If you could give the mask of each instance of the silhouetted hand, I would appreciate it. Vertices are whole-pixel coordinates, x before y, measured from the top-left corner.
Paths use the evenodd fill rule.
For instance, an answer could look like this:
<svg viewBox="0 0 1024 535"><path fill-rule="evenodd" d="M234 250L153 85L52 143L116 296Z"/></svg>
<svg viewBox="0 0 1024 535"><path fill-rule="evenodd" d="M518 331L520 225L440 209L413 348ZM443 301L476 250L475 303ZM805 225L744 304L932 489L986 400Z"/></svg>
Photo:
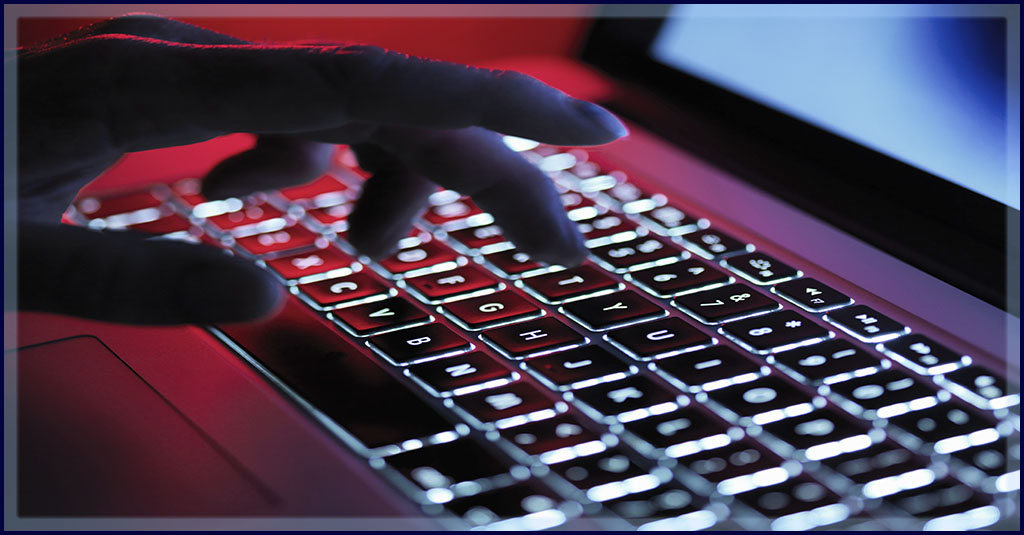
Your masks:
<svg viewBox="0 0 1024 535"><path fill-rule="evenodd" d="M570 97L528 76L415 58L366 46L317 46L253 44L195 26L155 16L133 15L105 21L36 47L19 51L17 58L19 98L19 307L137 324L254 320L274 309L283 297L280 287L261 269L207 246L146 239L131 232L98 232L57 223L79 189L126 153L198 142L231 132L259 133L255 148L224 161L204 180L204 193L214 198L308 182L324 171L333 144L351 144L364 168L372 173L350 218L350 242L366 255L378 259L390 254L437 185L464 193L492 215L517 247L539 260L570 265L581 262L586 253L577 230L566 217L549 179L504 145L494 131L560 145L589 145L609 142L625 134L622 124L602 108Z"/></svg>

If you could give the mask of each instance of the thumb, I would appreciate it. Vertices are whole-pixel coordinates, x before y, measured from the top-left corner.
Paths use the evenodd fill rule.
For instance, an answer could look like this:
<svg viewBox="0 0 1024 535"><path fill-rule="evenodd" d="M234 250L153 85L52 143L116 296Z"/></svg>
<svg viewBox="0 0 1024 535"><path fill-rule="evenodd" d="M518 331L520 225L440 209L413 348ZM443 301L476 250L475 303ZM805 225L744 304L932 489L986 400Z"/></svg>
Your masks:
<svg viewBox="0 0 1024 535"><path fill-rule="evenodd" d="M284 290L270 275L254 265L209 246L153 239L147 235L134 232L98 232L78 227L21 222L18 231L18 285L20 309L72 315L103 321L143 324L173 324L248 321L270 314L283 302Z"/></svg>

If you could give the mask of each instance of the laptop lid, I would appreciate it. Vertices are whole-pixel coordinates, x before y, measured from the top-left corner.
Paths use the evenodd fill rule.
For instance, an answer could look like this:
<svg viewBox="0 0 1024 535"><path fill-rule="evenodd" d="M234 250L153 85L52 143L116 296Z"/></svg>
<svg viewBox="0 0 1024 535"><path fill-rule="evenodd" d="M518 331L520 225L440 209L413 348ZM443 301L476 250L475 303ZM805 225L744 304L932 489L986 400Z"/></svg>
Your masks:
<svg viewBox="0 0 1024 535"><path fill-rule="evenodd" d="M625 81L631 87L607 103L609 107L747 181L906 262L997 307L1019 316L1019 119L1019 104L1018 7L1012 6L699 6L657 6L648 10L608 6L594 25L582 58Z"/></svg>

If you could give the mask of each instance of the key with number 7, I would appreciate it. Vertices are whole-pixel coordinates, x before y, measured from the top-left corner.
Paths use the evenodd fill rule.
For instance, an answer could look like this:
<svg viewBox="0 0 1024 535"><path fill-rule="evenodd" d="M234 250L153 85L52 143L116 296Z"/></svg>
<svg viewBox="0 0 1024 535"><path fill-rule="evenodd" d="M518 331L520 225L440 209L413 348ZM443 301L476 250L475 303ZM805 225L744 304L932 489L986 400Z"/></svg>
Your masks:
<svg viewBox="0 0 1024 535"><path fill-rule="evenodd" d="M717 324L780 309L782 305L743 284L732 284L705 291L676 297L673 301L674 305L695 318L706 324Z"/></svg>

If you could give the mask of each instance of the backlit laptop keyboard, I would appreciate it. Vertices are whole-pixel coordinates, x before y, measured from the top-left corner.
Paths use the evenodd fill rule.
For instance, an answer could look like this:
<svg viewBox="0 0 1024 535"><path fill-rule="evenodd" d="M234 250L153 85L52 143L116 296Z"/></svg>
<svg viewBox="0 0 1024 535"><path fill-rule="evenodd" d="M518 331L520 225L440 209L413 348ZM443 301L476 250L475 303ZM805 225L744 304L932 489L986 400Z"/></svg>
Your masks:
<svg viewBox="0 0 1024 535"><path fill-rule="evenodd" d="M562 150L508 137L505 142L550 174L592 254L586 264L568 269L536 263L507 242L491 217L457 193L440 190L397 254L380 262L362 261L345 240L346 220L362 181L339 152L337 170L309 184L239 199L207 201L194 180L116 195L80 199L69 214L74 221L96 228L127 228L217 246L266 267L293 293L281 315L266 323L210 327L214 333L410 499L452 526L544 529L589 516L611 529L809 529L813 528L970 529L1019 518L1019 387L964 355L867 306L735 236L659 194L640 190L622 172L600 169L582 150Z"/></svg>

